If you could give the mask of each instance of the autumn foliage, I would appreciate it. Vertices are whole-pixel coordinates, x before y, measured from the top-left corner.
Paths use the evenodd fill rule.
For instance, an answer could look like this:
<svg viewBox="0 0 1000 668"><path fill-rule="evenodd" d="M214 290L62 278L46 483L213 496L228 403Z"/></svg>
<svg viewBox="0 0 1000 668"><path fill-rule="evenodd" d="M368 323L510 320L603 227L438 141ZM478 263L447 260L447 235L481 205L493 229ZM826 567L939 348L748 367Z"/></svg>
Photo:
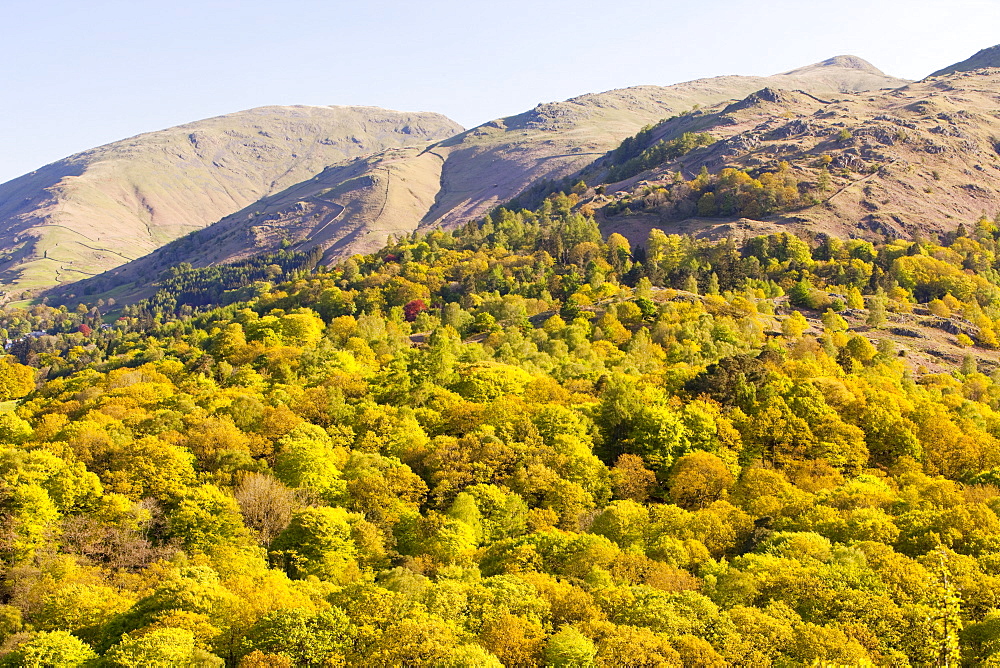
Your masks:
<svg viewBox="0 0 1000 668"><path fill-rule="evenodd" d="M653 230L642 247L614 234L605 241L574 195L555 195L534 211L502 211L456 232L434 231L401 239L384 250L320 270L283 254L263 282L257 266L174 271L157 296L137 305L9 308L0 318L11 352L0 364L0 481L3 660L12 665L392 666L917 665L988 665L1000 658L1000 386L988 362L999 320L997 234L991 220L937 242L806 240L781 234L715 244ZM921 318L967 338L967 360L934 373L910 364L871 313L886 319ZM196 308L179 295L201 295Z"/></svg>

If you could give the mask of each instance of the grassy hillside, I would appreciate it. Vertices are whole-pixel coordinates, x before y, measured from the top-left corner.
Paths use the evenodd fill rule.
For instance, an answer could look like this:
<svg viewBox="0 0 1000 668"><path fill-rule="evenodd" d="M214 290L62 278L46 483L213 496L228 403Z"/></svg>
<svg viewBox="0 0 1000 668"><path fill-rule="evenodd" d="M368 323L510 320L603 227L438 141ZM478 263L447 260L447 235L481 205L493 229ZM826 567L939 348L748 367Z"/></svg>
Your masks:
<svg viewBox="0 0 1000 668"><path fill-rule="evenodd" d="M420 145L452 135L462 128L439 114L397 112L368 107L297 107L265 107L213 118L139 136L80 153L0 186L0 282L7 294L79 280L141 257L170 241L209 224L257 200L309 178L331 163L396 146Z"/></svg>

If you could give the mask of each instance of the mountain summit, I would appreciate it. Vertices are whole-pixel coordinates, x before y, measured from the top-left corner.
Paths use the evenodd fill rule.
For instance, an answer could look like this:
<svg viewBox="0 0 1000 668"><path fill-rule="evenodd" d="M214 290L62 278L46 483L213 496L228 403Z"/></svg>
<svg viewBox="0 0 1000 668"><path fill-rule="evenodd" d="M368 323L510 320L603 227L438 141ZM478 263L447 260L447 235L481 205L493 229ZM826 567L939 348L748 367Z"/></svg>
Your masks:
<svg viewBox="0 0 1000 668"><path fill-rule="evenodd" d="M941 76L958 72L965 72L978 69L1000 67L1000 44L981 50L969 58L963 61L949 66L928 75L932 77Z"/></svg>
<svg viewBox="0 0 1000 668"><path fill-rule="evenodd" d="M791 76L808 74L830 68L837 68L863 71L876 76L886 76L882 71L867 61L859 57L851 55L839 55L828 59L783 73L783 74Z"/></svg>

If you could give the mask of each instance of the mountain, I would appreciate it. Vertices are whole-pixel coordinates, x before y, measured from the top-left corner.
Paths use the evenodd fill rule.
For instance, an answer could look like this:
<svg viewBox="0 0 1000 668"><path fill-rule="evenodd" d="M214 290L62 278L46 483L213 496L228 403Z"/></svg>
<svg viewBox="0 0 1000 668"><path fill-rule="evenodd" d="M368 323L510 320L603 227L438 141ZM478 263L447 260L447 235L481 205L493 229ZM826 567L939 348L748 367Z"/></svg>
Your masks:
<svg viewBox="0 0 1000 668"><path fill-rule="evenodd" d="M209 224L261 198L309 178L331 163L392 147L426 143L453 135L463 128L440 114L399 112L370 107L273 106L252 109L145 134L82 152L0 185L0 281L11 291L73 281L93 275L144 255L170 241Z"/></svg>
<svg viewBox="0 0 1000 668"><path fill-rule="evenodd" d="M661 124L644 134L643 144L614 164L614 155L590 167L587 183L607 182L602 195L594 193L591 204L599 213L605 233L618 232L635 241L643 241L652 227L710 237L751 235L779 229L873 239L945 234L964 223L967 227L985 213L991 218L1000 211L1000 119L994 114L1000 94L1000 69L940 76L892 90L827 100L800 92L763 89L737 103L704 110ZM745 173L722 180L717 175L726 167ZM698 178L703 168L709 176Z"/></svg>
<svg viewBox="0 0 1000 668"><path fill-rule="evenodd" d="M266 197L208 227L85 285L87 292L124 283L142 283L165 268L182 260L198 266L227 262L290 245L296 249L324 248L326 261L380 248L388 236L436 226L453 227L478 217L539 183L560 180L583 169L643 126L697 107L738 99L767 86L808 91L809 95L841 97L852 93L904 86L908 81L888 76L855 56L839 56L814 65L767 77L723 76L667 86L641 86L576 97L567 101L542 104L521 114L492 121L429 146L396 148L332 165L313 178Z"/></svg>
<svg viewBox="0 0 1000 668"><path fill-rule="evenodd" d="M958 72L966 72L984 68L996 68L1000 67L1000 44L981 50L969 58L965 60L932 73L930 77L942 76Z"/></svg>

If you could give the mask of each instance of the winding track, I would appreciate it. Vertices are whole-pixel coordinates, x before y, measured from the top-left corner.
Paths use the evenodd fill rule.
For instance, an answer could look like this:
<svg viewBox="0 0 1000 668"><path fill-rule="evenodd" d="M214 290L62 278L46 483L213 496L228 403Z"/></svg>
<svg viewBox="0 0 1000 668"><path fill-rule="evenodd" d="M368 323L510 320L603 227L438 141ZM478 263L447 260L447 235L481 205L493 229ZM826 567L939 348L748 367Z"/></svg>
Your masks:
<svg viewBox="0 0 1000 668"><path fill-rule="evenodd" d="M330 216L320 223L319 227L314 228L312 232L304 239L294 246L295 249L299 249L304 244L309 241L313 241L331 224L337 221L347 208L337 203L319 199L318 197L310 196L306 201L312 201L324 206L329 207L334 206L340 208L337 212Z"/></svg>

